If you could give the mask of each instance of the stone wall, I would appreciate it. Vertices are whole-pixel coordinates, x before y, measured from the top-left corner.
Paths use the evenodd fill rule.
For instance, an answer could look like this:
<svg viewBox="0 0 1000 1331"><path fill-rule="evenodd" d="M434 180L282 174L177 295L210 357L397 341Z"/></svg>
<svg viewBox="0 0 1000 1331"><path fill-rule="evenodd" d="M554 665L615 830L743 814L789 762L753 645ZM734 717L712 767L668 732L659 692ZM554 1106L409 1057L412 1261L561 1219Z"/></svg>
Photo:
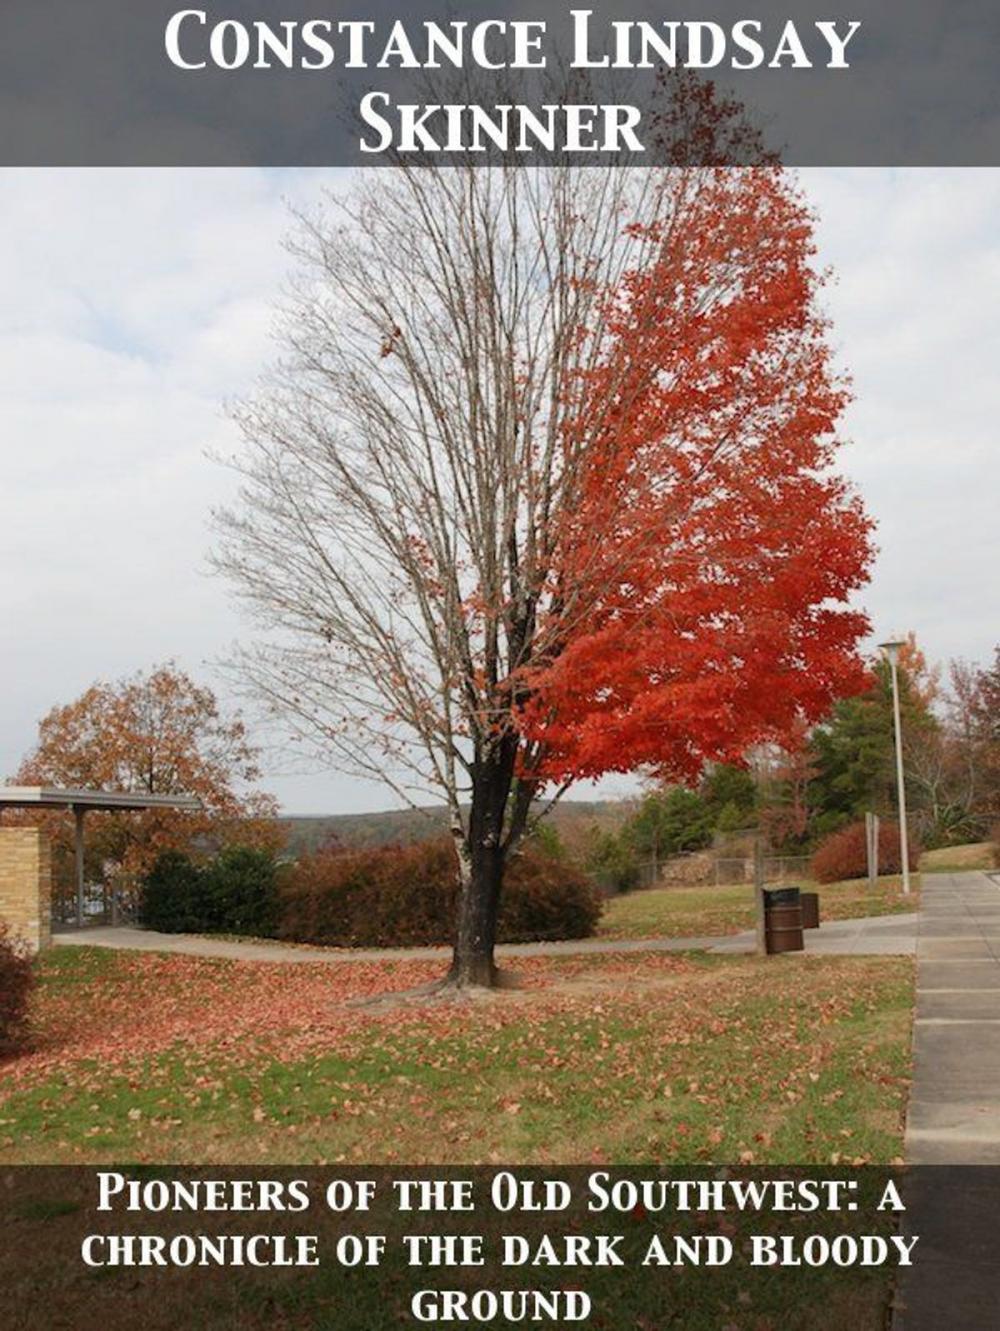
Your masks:
<svg viewBox="0 0 1000 1331"><path fill-rule="evenodd" d="M48 835L40 829L25 827L0 827L0 917L13 931L26 939L34 952L51 945L51 849Z"/></svg>

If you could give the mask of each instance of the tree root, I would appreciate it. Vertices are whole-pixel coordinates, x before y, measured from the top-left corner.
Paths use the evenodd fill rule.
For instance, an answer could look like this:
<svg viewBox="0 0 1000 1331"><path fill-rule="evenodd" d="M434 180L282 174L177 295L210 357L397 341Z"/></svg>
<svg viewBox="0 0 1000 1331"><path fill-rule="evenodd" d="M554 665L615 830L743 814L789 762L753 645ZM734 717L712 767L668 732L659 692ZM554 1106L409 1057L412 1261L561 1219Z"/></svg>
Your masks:
<svg viewBox="0 0 1000 1331"><path fill-rule="evenodd" d="M438 979L409 989L349 1000L344 1004L348 1008L367 1011L386 1011L401 1007L416 1007L472 1004L497 1000L503 993L522 989L523 985L516 972L498 969L494 973L494 982L492 986L461 983L449 974Z"/></svg>

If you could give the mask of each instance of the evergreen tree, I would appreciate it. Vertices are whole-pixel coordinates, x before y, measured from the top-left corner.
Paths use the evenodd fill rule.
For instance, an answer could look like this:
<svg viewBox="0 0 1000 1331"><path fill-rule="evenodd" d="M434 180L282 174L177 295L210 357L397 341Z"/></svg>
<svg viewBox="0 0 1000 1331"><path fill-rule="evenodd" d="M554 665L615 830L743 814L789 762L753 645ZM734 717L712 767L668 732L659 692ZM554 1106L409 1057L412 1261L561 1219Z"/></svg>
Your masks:
<svg viewBox="0 0 1000 1331"><path fill-rule="evenodd" d="M752 825L755 820L757 801L757 791L754 777L748 769L734 765L718 764L710 769L701 785L700 793L720 830L731 830Z"/></svg>
<svg viewBox="0 0 1000 1331"><path fill-rule="evenodd" d="M813 831L821 834L872 811L886 816L895 810L894 731L890 666L880 661L874 668L872 685L866 693L837 702L827 722L815 729L810 740L810 755L816 773L810 784L809 802L815 811ZM900 704L904 739L937 726L926 696L913 682L904 666L899 669Z"/></svg>

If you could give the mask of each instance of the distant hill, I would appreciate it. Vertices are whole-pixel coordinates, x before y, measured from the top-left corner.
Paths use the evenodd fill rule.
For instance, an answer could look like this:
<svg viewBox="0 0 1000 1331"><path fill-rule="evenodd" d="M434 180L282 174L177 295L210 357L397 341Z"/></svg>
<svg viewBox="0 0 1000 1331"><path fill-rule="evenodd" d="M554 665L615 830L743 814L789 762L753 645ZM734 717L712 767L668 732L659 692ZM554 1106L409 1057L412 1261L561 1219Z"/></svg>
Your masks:
<svg viewBox="0 0 1000 1331"><path fill-rule="evenodd" d="M312 851L332 842L350 848L363 848L397 844L408 844L448 833L447 809L441 806L422 810L389 810L374 813L284 817L279 820L288 832L288 854L295 856ZM570 853L580 853L591 829L595 827L605 830L617 828L626 816L631 806L628 800L602 800L598 801L562 801L548 817Z"/></svg>

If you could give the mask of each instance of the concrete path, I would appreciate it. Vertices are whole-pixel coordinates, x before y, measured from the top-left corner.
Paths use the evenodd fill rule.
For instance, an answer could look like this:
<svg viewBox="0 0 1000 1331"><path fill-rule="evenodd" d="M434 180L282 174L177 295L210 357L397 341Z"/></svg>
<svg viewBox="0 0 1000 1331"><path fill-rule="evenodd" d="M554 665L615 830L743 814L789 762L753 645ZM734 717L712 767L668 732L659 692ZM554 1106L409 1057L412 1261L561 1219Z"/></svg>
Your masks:
<svg viewBox="0 0 1000 1331"><path fill-rule="evenodd" d="M804 936L806 953L817 955L912 955L915 951L919 916L915 914L892 915L856 918L825 923L817 930L806 930ZM756 945L756 936L752 931L716 941L709 950L717 954L753 952Z"/></svg>
<svg viewBox="0 0 1000 1331"><path fill-rule="evenodd" d="M204 936L166 934L135 928L101 928L62 932L54 936L58 943L178 953L200 956L286 963L316 962L341 963L449 959L452 949L445 947L406 947L387 949L362 948L352 949L219 939ZM498 956L519 957L643 951L673 952L694 949L706 949L719 940L712 938L610 941L593 939L501 945L496 948Z"/></svg>
<svg viewBox="0 0 1000 1331"><path fill-rule="evenodd" d="M166 934L130 927L108 928L102 927L56 933L54 940L61 944L96 946L281 963L312 962L344 963L395 960L448 959L451 949L434 947L386 949L338 949L212 938L203 936ZM877 955L912 954L916 944L917 915L897 915L832 922L806 933L806 952L824 955ZM753 931L725 937L694 937L617 940L596 939L501 945L496 949L500 957L560 956L700 950L721 954L752 953L757 943Z"/></svg>
<svg viewBox="0 0 1000 1331"><path fill-rule="evenodd" d="M924 875L917 949L917 1000L914 1027L914 1068L905 1142L905 1159L915 1165L1000 1165L1000 882L982 872L966 872L946 875ZM904 1179L905 1231L919 1236L914 1267L901 1273L892 1331L939 1331L952 1327L967 1331L996 1331L1000 1321L1000 1169L936 1169L914 1171Z"/></svg>
<svg viewBox="0 0 1000 1331"><path fill-rule="evenodd" d="M914 1071L906 1134L906 1159L919 1164L1000 1164L1000 884L983 872L924 875L917 947L917 1002L914 1027Z"/></svg>

